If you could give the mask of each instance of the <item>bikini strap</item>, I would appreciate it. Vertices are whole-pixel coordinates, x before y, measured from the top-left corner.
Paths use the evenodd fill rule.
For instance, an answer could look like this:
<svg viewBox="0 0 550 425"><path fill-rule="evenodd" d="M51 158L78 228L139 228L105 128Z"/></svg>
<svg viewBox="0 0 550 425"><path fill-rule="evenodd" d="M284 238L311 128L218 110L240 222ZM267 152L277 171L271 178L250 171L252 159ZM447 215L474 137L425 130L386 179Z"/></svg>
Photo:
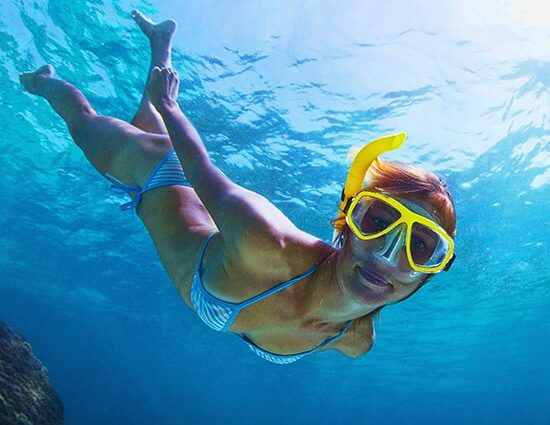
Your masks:
<svg viewBox="0 0 550 425"><path fill-rule="evenodd" d="M209 242L214 235L218 233L218 231L214 231L208 236L203 245L201 251L199 258L197 269L196 268L199 277L202 282L202 266L205 253L206 250Z"/></svg>
<svg viewBox="0 0 550 425"><path fill-rule="evenodd" d="M142 194L142 189L136 186L129 185L123 182L112 175L108 173L104 173L105 177L109 179L114 184L111 184L110 189L118 193L125 193L129 195L133 196L132 200L128 202L121 205L120 208L123 211L135 208L140 203Z"/></svg>
<svg viewBox="0 0 550 425"><path fill-rule="evenodd" d="M336 341L342 337L348 330L351 326L353 322L353 320L351 320L347 322L345 326L338 334L334 336L329 338L319 345L310 350L311 353L316 351Z"/></svg>
<svg viewBox="0 0 550 425"><path fill-rule="evenodd" d="M237 305L238 310L245 308L268 297L285 289L291 286L297 282L309 276L319 269L320 263L313 266L304 273L289 280L280 284L261 293L249 299L242 302Z"/></svg>
<svg viewBox="0 0 550 425"><path fill-rule="evenodd" d="M161 159L147 178L142 188L126 184L109 173L103 175L112 182L110 189L118 193L125 193L133 197L131 201L125 203L120 206L121 210L136 209L140 202L143 194L148 191L160 187L175 185L190 186L187 180L175 151L172 149ZM162 168L166 166L166 170Z"/></svg>

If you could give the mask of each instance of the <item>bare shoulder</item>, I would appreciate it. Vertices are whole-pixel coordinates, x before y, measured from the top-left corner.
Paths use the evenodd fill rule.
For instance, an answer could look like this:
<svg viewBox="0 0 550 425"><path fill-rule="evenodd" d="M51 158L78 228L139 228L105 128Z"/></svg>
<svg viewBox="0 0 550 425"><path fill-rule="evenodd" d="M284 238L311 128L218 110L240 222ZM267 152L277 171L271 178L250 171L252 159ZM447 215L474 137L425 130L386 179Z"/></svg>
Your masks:
<svg viewBox="0 0 550 425"><path fill-rule="evenodd" d="M291 224L282 222L279 226L271 224L257 228L255 231L243 236L237 249L232 252L228 252L225 257L228 261L228 269L256 275L264 275L282 281L301 273L328 256L333 249L329 244Z"/></svg>
<svg viewBox="0 0 550 425"><path fill-rule="evenodd" d="M263 226L258 226L255 231L242 237L237 247L227 243L223 233L220 234L219 257L223 262L216 267L220 272L206 275L204 281L207 287L216 296L232 302L238 302L256 295L296 276L304 272L327 257L333 249L331 245L310 234L299 229L295 226L282 222L277 226L270 224ZM210 260L207 254L206 263Z"/></svg>

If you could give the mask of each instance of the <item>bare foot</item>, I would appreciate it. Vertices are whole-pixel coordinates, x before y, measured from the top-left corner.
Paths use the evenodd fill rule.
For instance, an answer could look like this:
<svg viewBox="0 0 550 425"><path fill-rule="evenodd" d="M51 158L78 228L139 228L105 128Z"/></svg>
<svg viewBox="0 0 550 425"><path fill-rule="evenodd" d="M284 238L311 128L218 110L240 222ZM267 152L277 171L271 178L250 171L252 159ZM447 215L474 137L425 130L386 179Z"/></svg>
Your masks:
<svg viewBox="0 0 550 425"><path fill-rule="evenodd" d="M19 75L19 79L21 83L24 87L27 92L34 94L38 94L39 87L39 83L45 78L52 78L54 75L54 69L52 65L47 64L32 72L23 73Z"/></svg>
<svg viewBox="0 0 550 425"><path fill-rule="evenodd" d="M157 42L169 42L171 39L173 34L177 28L177 22L173 20L167 20L157 24L137 10L132 10L132 17L146 36L147 36L152 43Z"/></svg>

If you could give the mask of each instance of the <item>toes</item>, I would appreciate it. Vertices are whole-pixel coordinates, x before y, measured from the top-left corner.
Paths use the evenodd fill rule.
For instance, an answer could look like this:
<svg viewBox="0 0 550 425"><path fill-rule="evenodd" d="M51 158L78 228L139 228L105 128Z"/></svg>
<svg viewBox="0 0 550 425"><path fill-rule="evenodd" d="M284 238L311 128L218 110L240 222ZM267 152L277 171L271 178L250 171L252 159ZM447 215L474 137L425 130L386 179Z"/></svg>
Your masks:
<svg viewBox="0 0 550 425"><path fill-rule="evenodd" d="M54 69L52 65L48 64L44 65L37 70L36 73L42 75L53 75L54 73Z"/></svg>
<svg viewBox="0 0 550 425"><path fill-rule="evenodd" d="M154 25L154 22L144 14L137 10L133 10L131 13L132 18L139 24L142 25Z"/></svg>
<svg viewBox="0 0 550 425"><path fill-rule="evenodd" d="M131 15L133 19L143 19L143 14L137 10L132 10Z"/></svg>
<svg viewBox="0 0 550 425"><path fill-rule="evenodd" d="M131 15L134 20L138 25L144 34L149 37L151 35L154 24L150 19L137 10L133 10L131 14Z"/></svg>

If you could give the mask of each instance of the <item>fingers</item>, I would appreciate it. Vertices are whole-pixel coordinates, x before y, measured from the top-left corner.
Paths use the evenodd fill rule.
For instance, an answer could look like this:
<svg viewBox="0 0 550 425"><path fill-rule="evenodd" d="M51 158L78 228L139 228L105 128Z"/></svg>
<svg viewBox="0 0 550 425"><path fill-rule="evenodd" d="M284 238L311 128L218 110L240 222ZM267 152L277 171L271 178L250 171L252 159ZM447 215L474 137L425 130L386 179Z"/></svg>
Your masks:
<svg viewBox="0 0 550 425"><path fill-rule="evenodd" d="M157 79L161 74L162 73L161 68L160 68L156 66L151 70L150 77L152 79Z"/></svg>
<svg viewBox="0 0 550 425"><path fill-rule="evenodd" d="M177 72L173 68L159 67L157 66L152 68L146 88L147 93L149 100L157 109L165 103L176 102L179 90L179 81Z"/></svg>
<svg viewBox="0 0 550 425"><path fill-rule="evenodd" d="M155 66L151 71L151 75L159 76L163 76L178 77L178 74L176 70L172 68L169 68L165 67L161 68L157 66Z"/></svg>

